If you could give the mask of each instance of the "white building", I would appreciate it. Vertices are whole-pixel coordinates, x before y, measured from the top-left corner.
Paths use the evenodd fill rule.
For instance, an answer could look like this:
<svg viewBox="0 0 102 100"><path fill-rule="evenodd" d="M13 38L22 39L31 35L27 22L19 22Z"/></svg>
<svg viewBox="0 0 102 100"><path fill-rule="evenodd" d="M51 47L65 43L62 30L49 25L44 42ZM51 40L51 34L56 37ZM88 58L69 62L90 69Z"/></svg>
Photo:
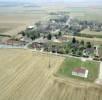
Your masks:
<svg viewBox="0 0 102 100"><path fill-rule="evenodd" d="M28 26L27 29L33 29L35 27L33 26Z"/></svg>
<svg viewBox="0 0 102 100"><path fill-rule="evenodd" d="M72 71L72 75L81 77L86 78L88 77L88 70L84 68L76 67L78 68L76 68Z"/></svg>

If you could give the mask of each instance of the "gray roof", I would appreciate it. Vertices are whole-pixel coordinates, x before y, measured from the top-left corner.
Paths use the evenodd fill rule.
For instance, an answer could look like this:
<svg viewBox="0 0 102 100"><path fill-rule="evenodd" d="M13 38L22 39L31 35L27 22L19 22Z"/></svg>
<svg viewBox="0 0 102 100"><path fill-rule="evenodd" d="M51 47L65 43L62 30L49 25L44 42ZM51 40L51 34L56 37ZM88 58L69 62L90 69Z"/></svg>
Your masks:
<svg viewBox="0 0 102 100"><path fill-rule="evenodd" d="M49 41L45 38L41 37L41 38L35 40L34 42L39 43L47 43Z"/></svg>

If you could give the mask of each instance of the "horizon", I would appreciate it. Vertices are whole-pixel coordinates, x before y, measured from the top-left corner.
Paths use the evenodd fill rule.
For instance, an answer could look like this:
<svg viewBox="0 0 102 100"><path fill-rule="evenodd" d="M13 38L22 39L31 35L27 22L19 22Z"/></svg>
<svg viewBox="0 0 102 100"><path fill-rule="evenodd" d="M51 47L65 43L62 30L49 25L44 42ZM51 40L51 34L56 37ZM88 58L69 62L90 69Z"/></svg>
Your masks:
<svg viewBox="0 0 102 100"><path fill-rule="evenodd" d="M36 0L38 1L30 0L0 0L0 2L8 2L6 3L11 2L15 2L22 3L20 2L25 3L30 3L43 4L49 4L53 3L54 4L59 3L63 3L75 5L95 5L93 6L97 5L95 6L100 5L102 5L102 1L100 0Z"/></svg>

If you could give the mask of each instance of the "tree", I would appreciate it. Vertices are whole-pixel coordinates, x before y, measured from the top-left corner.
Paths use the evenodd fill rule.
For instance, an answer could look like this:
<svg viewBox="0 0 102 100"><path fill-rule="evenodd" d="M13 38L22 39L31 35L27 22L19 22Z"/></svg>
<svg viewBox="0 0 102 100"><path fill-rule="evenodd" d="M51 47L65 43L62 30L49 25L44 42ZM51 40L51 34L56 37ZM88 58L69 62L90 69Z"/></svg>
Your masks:
<svg viewBox="0 0 102 100"><path fill-rule="evenodd" d="M59 37L62 36L62 32L60 31L58 34Z"/></svg>
<svg viewBox="0 0 102 100"><path fill-rule="evenodd" d="M73 37L72 42L74 45L76 43L76 39L77 38Z"/></svg>
<svg viewBox="0 0 102 100"><path fill-rule="evenodd" d="M30 38L33 40L35 40L36 36L35 38L35 35Z"/></svg>
<svg viewBox="0 0 102 100"><path fill-rule="evenodd" d="M25 32L23 31L22 31L17 34L22 34L20 35L25 36Z"/></svg>
<svg viewBox="0 0 102 100"><path fill-rule="evenodd" d="M86 45L87 48L91 48L92 46L90 42L87 42Z"/></svg>
<svg viewBox="0 0 102 100"><path fill-rule="evenodd" d="M69 48L67 46L65 49L66 54L70 53L69 52Z"/></svg>
<svg viewBox="0 0 102 100"><path fill-rule="evenodd" d="M81 40L80 44L84 46L84 40Z"/></svg>
<svg viewBox="0 0 102 100"><path fill-rule="evenodd" d="M47 37L48 40L51 40L52 39L52 35L49 33Z"/></svg>

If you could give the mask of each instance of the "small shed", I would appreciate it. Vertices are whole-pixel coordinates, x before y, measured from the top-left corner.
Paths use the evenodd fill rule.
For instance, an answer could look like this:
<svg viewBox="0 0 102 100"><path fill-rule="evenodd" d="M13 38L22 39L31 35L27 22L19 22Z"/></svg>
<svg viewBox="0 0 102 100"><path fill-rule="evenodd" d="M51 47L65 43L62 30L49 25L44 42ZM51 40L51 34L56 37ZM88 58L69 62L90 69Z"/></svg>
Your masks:
<svg viewBox="0 0 102 100"><path fill-rule="evenodd" d="M78 68L74 68L72 72L72 75L81 77L86 78L88 77L88 69L87 69L83 67L76 67Z"/></svg>

